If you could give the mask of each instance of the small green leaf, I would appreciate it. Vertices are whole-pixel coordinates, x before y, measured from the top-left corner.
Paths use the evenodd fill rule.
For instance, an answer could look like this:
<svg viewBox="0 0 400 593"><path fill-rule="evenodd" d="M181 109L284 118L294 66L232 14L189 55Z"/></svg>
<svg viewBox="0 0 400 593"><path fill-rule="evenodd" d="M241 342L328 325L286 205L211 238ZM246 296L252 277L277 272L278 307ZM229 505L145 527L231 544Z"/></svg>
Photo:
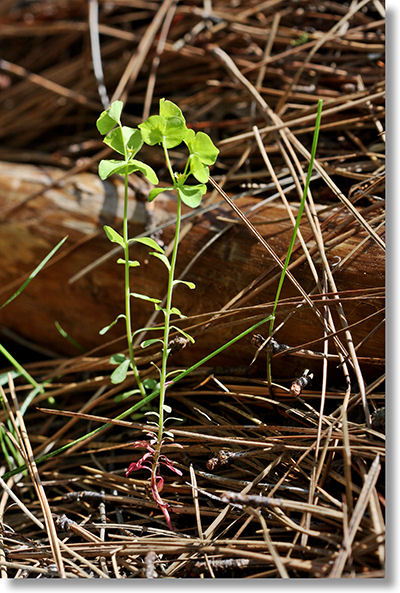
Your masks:
<svg viewBox="0 0 400 593"><path fill-rule="evenodd" d="M193 282L180 280L174 280L173 283L174 286L178 284L183 284L187 286L191 289L195 289L196 287L196 286Z"/></svg>
<svg viewBox="0 0 400 593"><path fill-rule="evenodd" d="M146 120L138 126L141 131L143 140L148 145L152 146L156 144L161 144L162 142L165 129L166 119L158 115L153 115Z"/></svg>
<svg viewBox="0 0 400 593"><path fill-rule="evenodd" d="M121 353L117 353L117 354L112 355L109 360L110 363L114 365L118 365L122 363L125 359L126 361L126 357L125 355Z"/></svg>
<svg viewBox="0 0 400 593"><path fill-rule="evenodd" d="M152 255L155 257L156 257L162 261L168 270L169 271L171 270L171 266L169 261L167 257L163 254L154 252L150 252L150 255Z"/></svg>
<svg viewBox="0 0 400 593"><path fill-rule="evenodd" d="M162 326L158 327L146 327L140 328L133 332L132 337L145 331L161 331L165 328Z"/></svg>
<svg viewBox="0 0 400 593"><path fill-rule="evenodd" d="M104 139L104 143L112 148L117 152L125 156L125 149L130 152L127 156L135 156L142 146L143 145L143 141L140 130L124 126L118 127L109 132Z"/></svg>
<svg viewBox="0 0 400 593"><path fill-rule="evenodd" d="M130 361L129 359L125 359L113 372L111 375L111 382L114 384L118 384L123 382L126 378L128 370L130 365Z"/></svg>
<svg viewBox="0 0 400 593"><path fill-rule="evenodd" d="M180 328L176 326L171 325L171 330L173 329L177 331L185 337L192 343L195 343L195 339L189 334Z"/></svg>
<svg viewBox="0 0 400 593"><path fill-rule="evenodd" d="M129 173L134 172L132 171L137 171L141 172L148 181L153 184L158 184L159 181L157 176L153 169L147 164L135 159L131 159L129 162Z"/></svg>
<svg viewBox="0 0 400 593"><path fill-rule="evenodd" d="M101 179L104 180L113 174L119 174L123 175L128 172L127 167L127 162L113 159L107 160L101 160L98 167L98 172Z"/></svg>
<svg viewBox="0 0 400 593"><path fill-rule="evenodd" d="M153 298L146 295L141 294L137 293L130 293L130 297L131 296L138 299L143 300L154 303L158 303L157 304L161 302L161 300L157 298Z"/></svg>
<svg viewBox="0 0 400 593"><path fill-rule="evenodd" d="M179 317L183 319L187 317L176 307L172 307L170 310L170 314L174 314L179 316Z"/></svg>
<svg viewBox="0 0 400 593"><path fill-rule="evenodd" d="M144 340L140 345L143 349L155 343L159 343L163 344L163 340L160 338L154 338L152 339Z"/></svg>
<svg viewBox="0 0 400 593"><path fill-rule="evenodd" d="M185 138L188 130L185 124L184 120L178 117L169 117L166 121L165 129L164 134L166 147L169 149L178 146Z"/></svg>
<svg viewBox="0 0 400 593"><path fill-rule="evenodd" d="M201 202L203 196L206 191L206 186L203 184L199 185L191 186L182 186L177 188L180 197L185 204L191 208L195 208L199 206Z"/></svg>
<svg viewBox="0 0 400 593"><path fill-rule="evenodd" d="M167 119L171 117L176 117L180 118L185 125L185 119L180 108L175 104L169 100L162 98L159 103L159 115Z"/></svg>
<svg viewBox="0 0 400 593"><path fill-rule="evenodd" d="M140 262L136 260L130 260L128 261L129 267L136 267L140 266ZM121 258L118 258L117 263L120 264L125 264L125 260Z"/></svg>
<svg viewBox="0 0 400 593"><path fill-rule="evenodd" d="M155 199L158 195L166 191L170 191L174 189L173 187L169 187L163 188L157 187L159 188L154 188L149 192L148 201L151 201Z"/></svg>
<svg viewBox="0 0 400 593"><path fill-rule="evenodd" d="M209 170L208 166L204 165L201 160L198 154L192 154L190 157L190 171L192 175L196 178L196 180L202 183L207 183L209 176Z"/></svg>
<svg viewBox="0 0 400 593"><path fill-rule="evenodd" d="M123 314L119 314L114 321L108 325L102 328L99 332L100 335L103 335L108 332L110 328L114 326L118 321L119 319L124 318L125 320L126 316Z"/></svg>
<svg viewBox="0 0 400 593"><path fill-rule="evenodd" d="M125 247L125 242L122 236L111 227L105 224L104 229L108 239L113 243L117 243L123 247Z"/></svg>
<svg viewBox="0 0 400 593"><path fill-rule="evenodd" d="M210 165L214 164L216 160L219 153L219 149L214 145L210 137L202 131L196 133L194 141L194 152L199 155L202 163L206 165Z"/></svg>
<svg viewBox="0 0 400 593"><path fill-rule="evenodd" d="M102 112L97 120L96 125L98 130L102 135L106 134L111 131L114 126L120 121L120 116L122 111L123 105L122 101L114 101L108 109Z"/></svg>
<svg viewBox="0 0 400 593"><path fill-rule="evenodd" d="M167 405L168 404L163 404L163 408L166 413L172 413L172 409L171 406Z"/></svg>
<svg viewBox="0 0 400 593"><path fill-rule="evenodd" d="M114 121L119 122L123 107L123 102L118 100L114 101L114 103L113 101L108 109L109 115Z"/></svg>
<svg viewBox="0 0 400 593"><path fill-rule="evenodd" d="M160 246L155 240L149 237L137 237L139 238L134 238L129 241L131 241L141 243L163 254L164 250Z"/></svg>

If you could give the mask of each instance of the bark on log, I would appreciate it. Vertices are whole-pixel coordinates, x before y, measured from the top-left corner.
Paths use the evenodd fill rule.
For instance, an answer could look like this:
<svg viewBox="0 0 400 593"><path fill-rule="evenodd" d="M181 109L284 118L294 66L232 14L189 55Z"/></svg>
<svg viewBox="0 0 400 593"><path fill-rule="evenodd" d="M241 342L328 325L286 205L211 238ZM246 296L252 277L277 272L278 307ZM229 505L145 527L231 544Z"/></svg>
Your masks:
<svg viewBox="0 0 400 593"><path fill-rule="evenodd" d="M103 183L94 173L80 173L63 179L64 172L53 168L0 162L0 207L1 217L0 250L2 261L0 272L0 303L4 302L58 241L66 235L70 236L62 250L17 299L0 311L0 325L60 353L77 353L67 340L61 337L54 324L57 320L67 333L89 350L103 345L102 353L124 349L124 341L107 346L109 339L121 336L124 330L118 324L103 338L98 331L123 311L123 270L115 261L122 253L115 254L76 281L70 282L81 270L114 249L105 237L102 227L106 223L121 229L123 185L117 178ZM185 278L197 283L195 292L179 285L175 293L175 304L189 317L210 311L218 311L241 291L245 294L234 306L246 306L273 302L277 286L278 269L265 250L223 203L210 211L185 221L183 227L192 226L182 240L178 260L178 275L182 272L193 258L201 254ZM382 358L384 350L384 331L382 326L366 339L383 317L375 313L384 306L382 299L365 298L362 292L384 286L384 253L370 240L366 240L361 249L334 275L339 291L361 291L357 299L342 301L348 324L358 324L351 328L355 346L365 339L358 351L362 361L369 357ZM174 199L164 193L149 205L145 200L147 188L143 180L135 177L130 197L130 237L143 232L147 225L164 225L173 219ZM285 209L278 201L272 201L251 216L251 220L279 256L284 257L289 244L292 228ZM154 258L148 256L146 247L137 245L135 255L143 264L132 272L135 291L161 298L166 294L166 269ZM182 351L176 358L183 363L195 361L252 324L243 313L241 324L224 328L214 322L196 336L196 345ZM285 324L276 337L280 342L293 346L323 337L323 327L308 306L304 306ZM347 214L339 212L337 218L325 227L326 240L333 239L327 254L331 264L348 255L366 235L358 225L350 225L356 232L338 244L333 241L339 223ZM248 337L216 359L216 364L233 367L249 365L256 349ZM275 372L283 376L294 376L303 368L321 368L321 361L281 356L274 363ZM315 285L307 262L293 268L293 273L306 291L312 290ZM146 324L153 311L150 304L134 300L135 328ZM243 211L257 203L259 199L247 195L236 202ZM300 297L297 290L286 280L281 298ZM382 372L382 360L361 367L374 375ZM172 239L172 225L160 232L160 237L166 245ZM279 308L276 325L293 309L293 305ZM262 278L256 286L265 285L259 291L250 291L249 286L258 278ZM301 226L304 238L311 236L306 220ZM261 355L255 368L265 369L265 355ZM221 236L201 253L205 245L221 231ZM340 329L338 314L331 306L336 328ZM320 273L321 262L317 252L312 256ZM228 225L226 217L235 221L228 230L222 232ZM303 253L298 248L292 262ZM322 351L322 342L311 349ZM272 311L269 305L263 310L267 315ZM330 352L336 352L331 339ZM354 292L341 295L355 297Z"/></svg>

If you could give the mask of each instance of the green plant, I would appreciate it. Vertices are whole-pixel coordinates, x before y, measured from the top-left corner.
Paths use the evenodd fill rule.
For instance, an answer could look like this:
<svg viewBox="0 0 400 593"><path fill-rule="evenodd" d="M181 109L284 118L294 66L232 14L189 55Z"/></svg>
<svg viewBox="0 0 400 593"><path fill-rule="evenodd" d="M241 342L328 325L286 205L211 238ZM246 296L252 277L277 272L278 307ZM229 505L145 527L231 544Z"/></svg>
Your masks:
<svg viewBox="0 0 400 593"><path fill-rule="evenodd" d="M123 175L125 182L123 228L122 235L108 225L104 227L108 239L122 247L125 257L117 261L125 266L124 280L125 312L118 315L114 321L99 332L103 334L121 318L125 320L129 357L119 353L113 356L111 362L118 365L111 377L112 383L120 383L125 380L127 373L131 367L142 396L146 397L146 382L141 380L134 358L131 303L131 297L152 302L157 310L162 312L164 320L162 337L152 338L143 341L140 347L145 348L157 342L162 343L162 359L159 374L159 405L156 435L152 433L150 443L147 443L147 452L140 461L130 465L127 474L136 469L148 468L151 472L153 497L162 509L170 526L168 510L159 495L164 480L158 473L160 463L178 472L167 458L161 454L164 435L165 411L171 411L164 403L168 377L167 362L171 350L169 339L171 328L179 332L186 340L194 342L193 337L171 323L172 316L184 317L180 310L173 306L173 290L178 283L184 284L190 289L196 288L192 282L174 279L178 250L181 220L182 202L192 208L198 207L206 190L206 183L209 178L209 166L215 163L219 151L207 134L200 132L196 133L187 127L185 119L179 107L170 101L161 98L158 115L152 115L135 129L121 125L122 102L116 101L97 119L97 127L100 133L105 135L104 142L123 157L123 159L102 160L99 164L99 174L102 180L113 174ZM161 146L172 185L168 187L156 187L149 192L149 202L163 191L175 189L177 197L176 220L172 253L170 261L163 250L151 237L128 238L128 175L139 170L152 184L158 184L158 177L150 166L134 158L144 143L150 146ZM168 273L168 282L166 306L162 307L160 299L131 291L130 270L140 265L139 261L130 259L130 244L138 242L151 248L150 254L162 261ZM173 170L168 150L177 146L184 142L189 154L182 173ZM199 183L189 184L188 179L191 175ZM135 332L153 330L161 328L141 328ZM151 467L142 463L151 459Z"/></svg>

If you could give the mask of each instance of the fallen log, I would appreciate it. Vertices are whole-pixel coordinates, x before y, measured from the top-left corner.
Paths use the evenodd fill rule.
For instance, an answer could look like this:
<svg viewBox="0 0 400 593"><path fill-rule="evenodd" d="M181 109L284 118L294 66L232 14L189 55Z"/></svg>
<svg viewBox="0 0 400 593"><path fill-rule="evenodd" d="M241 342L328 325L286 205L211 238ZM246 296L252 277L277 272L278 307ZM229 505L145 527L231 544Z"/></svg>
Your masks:
<svg viewBox="0 0 400 593"><path fill-rule="evenodd" d="M68 240L60 251L18 298L0 311L0 326L60 354L76 354L76 349L56 330L55 321L88 352L95 347L102 354L124 349L123 328L118 324L104 337L98 332L123 311L123 272L116 262L121 253L108 242L101 226L105 224L121 229L123 185L117 177L102 183L95 173L83 172L68 176L58 168L0 162L0 250L2 261L0 272L0 303L4 302L59 240L68 234ZM178 276L196 283L196 291L182 286L175 288L175 303L188 317L181 327L193 327L196 345L183 350L176 358L180 363L194 362L264 316L271 314L280 271L265 249L218 196L212 196L208 210L186 211L177 268ZM345 210L320 206L319 213L328 261L332 268L342 305L363 370L374 376L382 372L384 361L383 295L385 262L383 253ZM297 289L286 278L275 325L293 313L274 338L294 348L311 341L320 340L290 355L278 354L274 367L277 374L290 377L307 368L321 368L321 358L305 350L321 353L323 349L323 325L308 305L295 308L303 300ZM129 201L130 237L157 229L156 237L167 245L173 236L174 197L164 192L151 204L146 202L148 187L142 179L133 178ZM279 201L244 195L234 202L245 212L254 209L249 218L276 253L284 260L290 240L292 226L285 208ZM145 246L138 244L134 255L142 264L132 272L135 291L161 298L166 294L166 270L155 258L149 257ZM323 312L323 302L301 248L296 242L292 272L306 292L312 294L318 309ZM215 360L216 364L226 367L248 367L257 348L248 337ZM323 265L305 217L301 229L321 280ZM135 328L146 326L153 313L151 304L135 301L133 307ZM337 331L342 327L333 296L328 287L328 303ZM379 202L364 206L363 214L370 218L379 214ZM328 344L334 368L338 366L337 346L331 338ZM261 353L254 368L265 372L265 354ZM222 319L220 312L242 309ZM343 331L337 336L346 349Z"/></svg>

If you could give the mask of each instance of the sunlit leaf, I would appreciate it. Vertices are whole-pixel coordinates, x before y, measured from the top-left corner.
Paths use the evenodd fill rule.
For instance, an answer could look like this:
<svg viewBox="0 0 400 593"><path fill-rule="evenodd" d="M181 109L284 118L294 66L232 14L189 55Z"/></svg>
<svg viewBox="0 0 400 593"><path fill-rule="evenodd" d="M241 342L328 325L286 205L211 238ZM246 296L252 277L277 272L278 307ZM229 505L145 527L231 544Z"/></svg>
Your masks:
<svg viewBox="0 0 400 593"><path fill-rule="evenodd" d="M173 187L169 187L163 188L157 187L159 188L153 188L149 193L148 200L149 202L153 200L160 194L166 191L170 191L174 189Z"/></svg>
<svg viewBox="0 0 400 593"><path fill-rule="evenodd" d="M198 154L192 154L190 157L190 171L192 175L196 178L196 180L202 183L207 183L209 176L209 167L203 164Z"/></svg>
<svg viewBox="0 0 400 593"><path fill-rule="evenodd" d="M98 168L98 172L101 179L104 180L113 174L119 174L124 175L127 171L127 163L124 161L114 159L110 159L104 160L104 159L100 161Z"/></svg>
<svg viewBox="0 0 400 593"><path fill-rule="evenodd" d="M219 153L219 149L214 145L210 137L202 131L196 133L194 141L194 152L198 154L203 164L208 165L214 164L216 160Z"/></svg>
<svg viewBox="0 0 400 593"><path fill-rule="evenodd" d="M191 208L195 208L199 206L201 202L203 196L206 191L206 186L203 184L199 185L191 186L182 186L177 188L180 197L185 204Z"/></svg>
<svg viewBox="0 0 400 593"><path fill-rule="evenodd" d="M154 252L150 252L150 255L152 255L155 257L156 257L161 260L168 270L169 272L171 268L171 267L170 263L167 257L163 254Z"/></svg>
<svg viewBox="0 0 400 593"><path fill-rule="evenodd" d="M128 263L129 267L136 267L140 266L140 262L136 260L128 260ZM118 258L117 263L120 264L125 264L125 260L121 258Z"/></svg>
<svg viewBox="0 0 400 593"><path fill-rule="evenodd" d="M104 143L123 155L125 155L125 148L128 152L127 156L135 156L142 146L143 145L143 141L140 130L125 126L119 127L118 127L110 131L104 139Z"/></svg>
<svg viewBox="0 0 400 593"><path fill-rule="evenodd" d="M99 332L100 335L103 335L108 332L110 328L114 326L118 321L120 319L124 319L127 317L123 314L119 314L114 321L108 325L102 328Z"/></svg>
<svg viewBox="0 0 400 593"><path fill-rule="evenodd" d="M159 181L157 176L153 169L148 165L139 160L131 159L129 162L129 173L134 172L132 171L137 171L141 172L148 181L153 184L157 184Z"/></svg>
<svg viewBox="0 0 400 593"><path fill-rule="evenodd" d="M171 330L173 329L177 331L185 337L192 343L195 343L195 339L189 334L180 328L176 326L171 326Z"/></svg>
<svg viewBox="0 0 400 593"><path fill-rule="evenodd" d="M181 119L185 124L185 119L180 108L175 104L169 100L164 99L166 98L161 98L159 104L159 115L167 119L171 117L177 117Z"/></svg>
<svg viewBox="0 0 400 593"><path fill-rule="evenodd" d="M181 280L176 279L176 280L173 281L173 284L174 286L178 284L183 284L187 286L191 289L195 289L196 287L196 286L193 282Z"/></svg>
<svg viewBox="0 0 400 593"><path fill-rule="evenodd" d="M108 239L113 243L117 243L123 247L125 246L125 242L122 236L116 231L111 227L105 224L104 229L104 230Z"/></svg>
<svg viewBox="0 0 400 593"><path fill-rule="evenodd" d="M153 239L149 237L137 237L139 238L134 238L129 241L131 241L140 243L145 245L163 254L164 252L163 248Z"/></svg>
<svg viewBox="0 0 400 593"><path fill-rule="evenodd" d="M166 119L158 115L154 115L149 117L146 121L142 123L138 126L141 131L143 140L145 143L151 146L157 144L161 144L162 142L165 129Z"/></svg>
<svg viewBox="0 0 400 593"><path fill-rule="evenodd" d="M181 319L186 318L186 316L176 307L172 307L170 310L170 314L174 314L179 316Z"/></svg>
<svg viewBox="0 0 400 593"><path fill-rule="evenodd" d="M160 338L153 338L151 339L145 340L140 344L141 348L145 348L156 343L163 343L163 340Z"/></svg>
<svg viewBox="0 0 400 593"><path fill-rule="evenodd" d="M106 134L111 131L114 126L120 121L120 116L122 111L123 105L122 101L114 101L107 110L102 112L97 120L96 125L98 130L102 135Z"/></svg>
<svg viewBox="0 0 400 593"><path fill-rule="evenodd" d="M149 297L149 296L132 292L134 293L130 293L132 297L154 303L160 303L161 301L160 299L156 298Z"/></svg>

